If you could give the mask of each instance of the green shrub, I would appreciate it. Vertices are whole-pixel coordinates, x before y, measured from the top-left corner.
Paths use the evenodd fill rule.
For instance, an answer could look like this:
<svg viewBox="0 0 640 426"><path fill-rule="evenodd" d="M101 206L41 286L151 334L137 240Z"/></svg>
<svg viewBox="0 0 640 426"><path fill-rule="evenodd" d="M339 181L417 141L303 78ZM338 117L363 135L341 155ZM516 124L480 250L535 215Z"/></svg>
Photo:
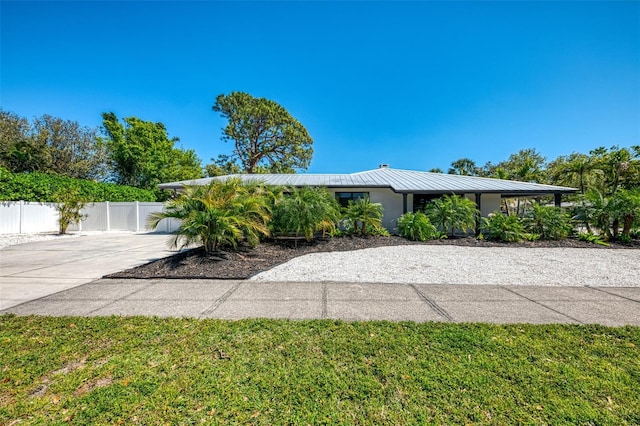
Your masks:
<svg viewBox="0 0 640 426"><path fill-rule="evenodd" d="M390 235L382 225L383 211L383 206L379 203L372 203L367 196L366 198L361 198L355 201L349 201L348 205L343 214L344 221L343 223L346 229L347 233L351 233L358 234L363 236L368 235Z"/></svg>
<svg viewBox="0 0 640 426"><path fill-rule="evenodd" d="M455 234L456 230L460 230L465 233L475 228L476 218L479 213L475 202L464 197L455 195L446 195L430 202L426 207L425 212L432 224L436 225L440 231L451 236Z"/></svg>
<svg viewBox="0 0 640 426"><path fill-rule="evenodd" d="M539 204L535 204L525 213L524 224L525 230L530 233L537 234L541 240L557 240L567 238L574 230L574 226L571 217L558 207L548 206L544 206Z"/></svg>
<svg viewBox="0 0 640 426"><path fill-rule="evenodd" d="M606 246L610 246L607 242L603 241L601 237L591 232L587 232L585 233L579 233L578 235L578 239L582 241L589 242L595 244Z"/></svg>
<svg viewBox="0 0 640 426"><path fill-rule="evenodd" d="M334 196L324 188L303 188L299 189L293 189L291 193L283 195L274 202L270 226L273 233L290 234L297 236L304 236L307 241L311 241L316 231L321 231L323 236L335 233L339 219L339 206Z"/></svg>
<svg viewBox="0 0 640 426"><path fill-rule="evenodd" d="M432 239L436 239L440 238L442 234L437 229L430 221L428 217L423 212L415 212L417 213L407 212L398 219L398 230L401 236L410 240L417 241L426 241Z"/></svg>
<svg viewBox="0 0 640 426"><path fill-rule="evenodd" d="M72 178L59 175L51 175L37 172L25 173L13 173L4 168L0 168L0 200L6 201L55 202L55 194L60 191L67 191L73 188L81 198L90 202L97 202L110 201L114 202L137 201L157 201L158 197L154 191L119 185Z"/></svg>
<svg viewBox="0 0 640 426"><path fill-rule="evenodd" d="M487 218L482 218L483 223L482 228L482 234L487 239L508 242L518 242L528 238L521 220L517 215L505 215L500 212L495 212Z"/></svg>
<svg viewBox="0 0 640 426"><path fill-rule="evenodd" d="M86 200L81 197L76 189L69 190L60 190L54 194L55 208L59 214L58 222L59 224L59 234L66 234L67 229L70 224L76 224L83 220L87 216L81 213L81 211L86 205Z"/></svg>
<svg viewBox="0 0 640 426"><path fill-rule="evenodd" d="M172 246L181 248L194 244L202 244L207 253L214 252L222 246L229 246L236 248L241 241L245 240L252 246L257 246L261 235L269 235L268 223L270 219L267 192L257 185L244 183L239 179L229 179L223 182L213 180L209 185L186 187L184 192L176 199L168 202L165 211L153 213L149 216L149 226L155 229L162 219L171 218L180 220L180 225L173 240Z"/></svg>

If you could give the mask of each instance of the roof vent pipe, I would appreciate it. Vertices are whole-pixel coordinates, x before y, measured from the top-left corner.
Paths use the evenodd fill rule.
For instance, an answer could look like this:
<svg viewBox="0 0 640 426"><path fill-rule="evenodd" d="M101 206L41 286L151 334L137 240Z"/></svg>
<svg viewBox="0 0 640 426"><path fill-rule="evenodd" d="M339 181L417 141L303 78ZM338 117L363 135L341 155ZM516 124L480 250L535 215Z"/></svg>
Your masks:
<svg viewBox="0 0 640 426"><path fill-rule="evenodd" d="M380 169L384 169L389 168L389 164L380 164L379 167Z"/></svg>

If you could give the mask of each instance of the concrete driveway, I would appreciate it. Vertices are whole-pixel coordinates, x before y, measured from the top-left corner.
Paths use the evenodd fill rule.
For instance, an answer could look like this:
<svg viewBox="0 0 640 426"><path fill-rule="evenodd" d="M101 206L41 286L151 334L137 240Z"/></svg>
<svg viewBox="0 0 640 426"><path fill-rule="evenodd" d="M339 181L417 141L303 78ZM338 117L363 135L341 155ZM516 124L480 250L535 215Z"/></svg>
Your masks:
<svg viewBox="0 0 640 426"><path fill-rule="evenodd" d="M146 263L176 253L166 248L170 235L163 234L106 233L93 235L82 235L78 237L34 242L7 247L0 250L0 310L93 281L106 275Z"/></svg>

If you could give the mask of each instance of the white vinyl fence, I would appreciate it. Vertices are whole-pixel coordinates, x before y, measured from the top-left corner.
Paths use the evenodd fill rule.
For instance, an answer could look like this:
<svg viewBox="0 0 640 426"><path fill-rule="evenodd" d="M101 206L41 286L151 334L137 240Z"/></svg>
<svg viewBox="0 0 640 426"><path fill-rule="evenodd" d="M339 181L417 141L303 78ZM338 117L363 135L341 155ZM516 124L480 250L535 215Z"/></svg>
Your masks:
<svg viewBox="0 0 640 426"><path fill-rule="evenodd" d="M87 217L78 225L69 226L69 231L130 231L137 232L152 231L147 225L147 219L150 213L164 210L164 203L150 202L102 202L87 205L83 211ZM0 234L13 234L55 232L59 231L58 220L59 216L54 203L42 203L18 201L1 201L0 206ZM179 222L172 219L163 219L154 232L165 233L172 232L178 227Z"/></svg>

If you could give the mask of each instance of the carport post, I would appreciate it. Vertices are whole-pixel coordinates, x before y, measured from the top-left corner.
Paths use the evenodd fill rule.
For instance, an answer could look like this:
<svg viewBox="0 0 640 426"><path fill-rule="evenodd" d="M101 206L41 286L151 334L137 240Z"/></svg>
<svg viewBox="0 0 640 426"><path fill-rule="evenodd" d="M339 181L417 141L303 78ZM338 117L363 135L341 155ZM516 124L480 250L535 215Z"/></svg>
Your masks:
<svg viewBox="0 0 640 426"><path fill-rule="evenodd" d="M110 231L110 217L109 206L109 202L107 201L105 202L106 216L106 225L107 231Z"/></svg>
<svg viewBox="0 0 640 426"><path fill-rule="evenodd" d="M135 215L136 219L135 232L139 232L140 227L139 206L139 202L137 201L135 201Z"/></svg>
<svg viewBox="0 0 640 426"><path fill-rule="evenodd" d="M481 207L481 193L475 193L475 201L479 212L476 216L475 231L475 235L476 237L480 235L480 227Z"/></svg>
<svg viewBox="0 0 640 426"><path fill-rule="evenodd" d="M555 208L556 207L561 207L561 198L562 194L560 193L554 193Z"/></svg>

